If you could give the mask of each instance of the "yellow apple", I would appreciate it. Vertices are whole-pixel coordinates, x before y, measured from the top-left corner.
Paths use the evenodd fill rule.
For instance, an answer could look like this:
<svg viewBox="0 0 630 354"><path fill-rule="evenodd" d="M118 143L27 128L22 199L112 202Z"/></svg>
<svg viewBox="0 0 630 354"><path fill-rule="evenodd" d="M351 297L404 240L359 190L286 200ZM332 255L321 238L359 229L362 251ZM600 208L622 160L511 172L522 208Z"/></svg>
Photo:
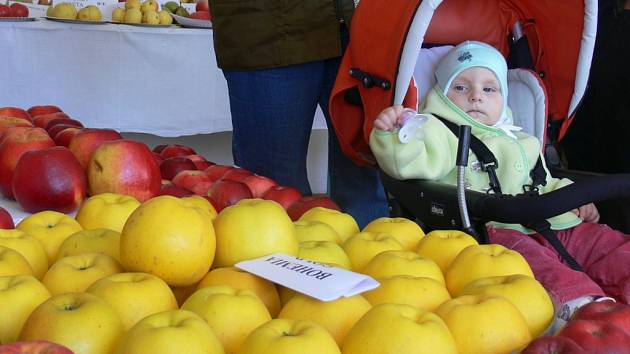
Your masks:
<svg viewBox="0 0 630 354"><path fill-rule="evenodd" d="M32 276L21 275L19 276L8 276L0 277L0 316L3 320L0 321L0 344L13 342L17 341L20 332L26 320L34 309L50 297L49 291L36 279Z"/></svg>
<svg viewBox="0 0 630 354"><path fill-rule="evenodd" d="M157 2L154 0L145 0L141 5L141 11L144 13L151 11L157 12L159 10L159 6Z"/></svg>
<svg viewBox="0 0 630 354"><path fill-rule="evenodd" d="M360 232L358 225L354 219L350 214L345 213L335 210L322 207L316 207L309 210L300 217L298 221L317 221L325 223L332 227L337 232L341 239L341 242L345 242L349 238Z"/></svg>
<svg viewBox="0 0 630 354"><path fill-rule="evenodd" d="M78 11L77 15L77 19L83 21L100 21L102 17L101 13L99 9L99 8L94 5L89 5L87 6L82 8Z"/></svg>
<svg viewBox="0 0 630 354"><path fill-rule="evenodd" d="M53 264L43 278L42 282L53 295L70 292L83 292L96 281L109 275L119 273L124 271L120 264L112 258L104 254L98 253L85 253L80 255L69 256L61 258Z"/></svg>
<svg viewBox="0 0 630 354"><path fill-rule="evenodd" d="M141 1L139 0L126 0L125 3L125 9L127 10L132 9L136 9L140 10L141 6Z"/></svg>
<svg viewBox="0 0 630 354"><path fill-rule="evenodd" d="M37 239L18 229L0 229L0 245L14 250L21 254L29 263L36 278L41 279L47 270L48 268L48 261L47 256L41 244Z"/></svg>
<svg viewBox="0 0 630 354"><path fill-rule="evenodd" d="M113 10L112 15L112 22L117 22L121 23L124 22L125 12L127 11L123 8L117 8Z"/></svg>
<svg viewBox="0 0 630 354"><path fill-rule="evenodd" d="M536 279L523 275L518 274L507 276L498 276L479 279L470 283L462 289L461 295L491 295L502 296L516 306L524 317L530 331L532 338L538 337L550 324L553 319L554 313L554 308L553 303L549 295L542 285Z"/></svg>
<svg viewBox="0 0 630 354"><path fill-rule="evenodd" d="M172 15L168 12L164 10L158 12L159 22L160 25L170 25L173 23L173 19ZM216 209L214 213L213 220L216 216Z"/></svg>
<svg viewBox="0 0 630 354"><path fill-rule="evenodd" d="M411 306L398 304L381 304L373 307L358 321L348 334L342 346L342 354L380 354L387 353L422 354L426 353L437 354L458 354L454 339L443 321L433 313L420 310Z"/></svg>
<svg viewBox="0 0 630 354"><path fill-rule="evenodd" d="M217 212L213 205L205 198L201 196L195 195L186 197L182 197L183 200L202 209L207 210L210 214L211 221L215 219L217 215ZM161 13L164 11L160 11L159 15Z"/></svg>
<svg viewBox="0 0 630 354"><path fill-rule="evenodd" d="M336 340L337 345L341 346L347 334L356 323L372 306L363 296L357 295L350 297L343 297L333 301L324 302L302 294L296 294L282 309L277 318L283 318L312 321L324 327L332 336Z"/></svg>
<svg viewBox="0 0 630 354"><path fill-rule="evenodd" d="M67 293L53 296L38 306L27 319L19 336L20 340L46 340L66 346L76 354L111 354L114 350L116 345L123 335L123 328L120 320L115 312L106 302L91 294L85 293Z"/></svg>
<svg viewBox="0 0 630 354"><path fill-rule="evenodd" d="M454 338L460 354L494 354L519 352L530 342L531 336L525 320L520 312L513 304L503 297L487 295L467 295L455 298L444 303L435 311L444 321Z"/></svg>
<svg viewBox="0 0 630 354"><path fill-rule="evenodd" d="M158 25L160 21L159 16L156 11L151 10L147 10L143 13L142 22L142 23L154 25Z"/></svg>
<svg viewBox="0 0 630 354"><path fill-rule="evenodd" d="M309 260L321 263L332 264L338 265L342 268L350 270L352 266L350 260L343 249L336 243L329 241L306 241L300 243L297 257L303 259Z"/></svg>
<svg viewBox="0 0 630 354"><path fill-rule="evenodd" d="M16 228L36 238L42 245L47 255L48 260L48 264L52 264L56 260L59 247L64 240L74 233L82 230L81 226L76 220L69 216L59 212L53 211L42 211L26 217L16 226Z"/></svg>
<svg viewBox="0 0 630 354"><path fill-rule="evenodd" d="M55 5L52 11L52 13L53 17L54 17L73 20L77 18L77 10L73 4L66 2L62 2L56 5Z"/></svg>
<svg viewBox="0 0 630 354"><path fill-rule="evenodd" d="M278 293L274 283L250 273L233 267L219 268L211 270L199 283L198 290L209 286L224 285L228 285L240 290L249 290L255 293L264 303L273 318L277 315L281 307Z"/></svg>
<svg viewBox="0 0 630 354"><path fill-rule="evenodd" d="M121 342L115 354L170 354L174 353L189 354L223 354L224 351L216 335L204 320L194 313L186 310L172 310L151 315L144 318L128 331Z"/></svg>
<svg viewBox="0 0 630 354"><path fill-rule="evenodd" d="M533 273L529 265L522 255L517 252L497 244L486 244L484 245L474 245L463 249L453 261L449 267L445 275L446 285L452 297L458 296L461 290L469 283L475 280L487 277L506 275L521 274L533 277Z"/></svg>
<svg viewBox="0 0 630 354"><path fill-rule="evenodd" d="M214 231L208 210L198 207L196 203L187 200L165 195L153 198L145 202L130 215L122 231L120 241L120 254L122 265L129 271L151 273L162 279L171 286L185 286L198 282L208 271L213 262L216 244Z"/></svg>
<svg viewBox="0 0 630 354"><path fill-rule="evenodd" d="M447 269L454 258L458 255L460 251L469 246L474 245L478 245L478 242L471 236L461 231L455 230L436 230L430 232L418 242L416 253L423 257L431 259L440 267L442 273L446 273Z"/></svg>
<svg viewBox="0 0 630 354"><path fill-rule="evenodd" d="M199 283L195 283L190 285L179 287L170 286L171 289L176 299L179 306L181 307L181 306L188 298L191 295L197 290L198 284Z"/></svg>
<svg viewBox="0 0 630 354"><path fill-rule="evenodd" d="M299 243L307 241L330 241L340 245L342 244L340 236L332 227L325 223L317 221L309 221L303 220L301 221L295 221L294 224L296 231L296 237Z"/></svg>
<svg viewBox="0 0 630 354"><path fill-rule="evenodd" d="M434 279L425 277L417 277L405 275L398 275L375 279L381 284L377 288L366 292L362 295L374 306L384 303L406 304L425 311L432 311L440 305L451 298L444 284Z"/></svg>
<svg viewBox="0 0 630 354"><path fill-rule="evenodd" d="M139 321L146 316L159 312L176 309L178 308L177 302L173 293L166 283L159 278L153 275L145 273L117 273L98 280L87 289L87 292L95 295L107 302L120 317L124 329L128 330Z"/></svg>
<svg viewBox="0 0 630 354"><path fill-rule="evenodd" d="M102 229L82 230L71 235L60 245L58 253L58 258L86 253L102 253L111 257L120 263L120 233L109 229L100 228Z"/></svg>
<svg viewBox="0 0 630 354"><path fill-rule="evenodd" d="M402 245L394 238L388 234L367 232L360 232L346 240L343 244L343 249L348 256L351 262L353 271L358 272L363 272L364 267L379 253L392 250L402 250Z"/></svg>
<svg viewBox="0 0 630 354"><path fill-rule="evenodd" d="M272 201L259 199L243 199L236 204L223 209L214 221L217 240L217 254L212 268L229 267L241 261L260 257L276 253L283 253L293 256L297 255L298 245L295 235L295 228L290 218L279 204Z"/></svg>
<svg viewBox="0 0 630 354"><path fill-rule="evenodd" d="M377 255L367 264L363 270L364 274L369 275L374 278L380 278L401 275L406 275L416 277L427 277L435 280L442 284L445 284L444 277L440 269L434 261L430 259L422 257L410 251L385 251Z"/></svg>
<svg viewBox="0 0 630 354"><path fill-rule="evenodd" d="M142 14L139 8L127 8L125 12L124 19L123 18L124 23L141 23L142 19Z"/></svg>
<svg viewBox="0 0 630 354"><path fill-rule="evenodd" d="M131 196L113 193L103 193L93 196L84 201L79 208L76 215L76 219L83 228L83 229L88 230L104 228L116 231L120 233L128 217L140 204L138 200ZM123 11L124 17L124 9L116 9Z"/></svg>
<svg viewBox="0 0 630 354"><path fill-rule="evenodd" d="M182 306L181 309L194 312L203 318L217 335L222 344L226 354L237 354L240 349L245 338L257 327L271 320L271 316L265 305L256 294L248 290L241 290L228 286L211 286L200 289L191 295Z"/></svg>
<svg viewBox="0 0 630 354"><path fill-rule="evenodd" d="M403 249L409 251L415 251L418 243L425 235L423 231L418 224L408 219L400 217L393 218L387 217L382 217L372 221L364 227L363 231L389 234L398 240L403 245Z"/></svg>
<svg viewBox="0 0 630 354"><path fill-rule="evenodd" d="M315 323L307 320L279 319L273 319L255 329L246 339L238 354L293 354L297 353L304 354L340 354L339 348L333 338L326 329Z"/></svg>
<svg viewBox="0 0 630 354"><path fill-rule="evenodd" d="M32 269L27 259L18 252L10 248L0 246L0 276L33 275Z"/></svg>

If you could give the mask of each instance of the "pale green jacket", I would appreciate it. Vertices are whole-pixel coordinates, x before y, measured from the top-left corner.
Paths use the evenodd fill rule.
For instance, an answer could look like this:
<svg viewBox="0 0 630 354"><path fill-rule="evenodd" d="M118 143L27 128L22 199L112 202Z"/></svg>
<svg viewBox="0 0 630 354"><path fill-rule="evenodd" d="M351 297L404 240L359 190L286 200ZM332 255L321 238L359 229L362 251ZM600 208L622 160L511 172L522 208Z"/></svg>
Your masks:
<svg viewBox="0 0 630 354"><path fill-rule="evenodd" d="M502 130L479 123L452 103L439 89L434 88L429 93L424 107L419 110L427 115L428 120L422 127L416 137L406 144L400 143L397 130L391 132L374 129L370 137L370 147L376 158L380 168L391 177L399 179L420 179L441 181L451 184L456 184L456 170L455 165L458 140L455 136L442 122L431 114L436 114L459 125L470 125L472 134L478 138L492 151L498 162L497 176L504 194L516 195L523 192L523 186L532 183L530 172L540 155L541 145L537 138L521 132L513 132L518 139L511 138ZM479 162L474 153L470 152L465 182L467 188L485 193L489 188L488 174L479 168ZM553 229L558 230L569 228L582 222L575 214L569 212L549 219ZM540 187L540 193L546 193L570 184L571 180L552 178L543 160L547 174L546 185ZM495 227L509 228L528 233L533 232L519 225L493 223Z"/></svg>

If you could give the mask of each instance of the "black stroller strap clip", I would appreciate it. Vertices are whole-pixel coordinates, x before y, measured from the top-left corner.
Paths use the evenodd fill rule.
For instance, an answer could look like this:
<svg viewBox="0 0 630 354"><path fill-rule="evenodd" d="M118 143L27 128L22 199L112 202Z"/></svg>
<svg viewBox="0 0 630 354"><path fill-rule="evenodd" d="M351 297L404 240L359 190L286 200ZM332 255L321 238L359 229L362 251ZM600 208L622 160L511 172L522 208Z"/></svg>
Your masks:
<svg viewBox="0 0 630 354"><path fill-rule="evenodd" d="M378 87L384 90L388 90L391 89L391 82L387 80L377 77L366 72L360 70L356 68L351 68L349 72L350 76L360 81L365 88Z"/></svg>

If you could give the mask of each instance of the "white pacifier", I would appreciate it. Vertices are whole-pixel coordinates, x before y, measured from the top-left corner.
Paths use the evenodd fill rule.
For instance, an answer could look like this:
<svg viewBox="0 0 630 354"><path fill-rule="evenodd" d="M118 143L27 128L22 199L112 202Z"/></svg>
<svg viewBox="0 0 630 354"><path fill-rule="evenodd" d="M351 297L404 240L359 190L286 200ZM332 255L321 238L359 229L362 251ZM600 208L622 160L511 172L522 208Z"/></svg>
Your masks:
<svg viewBox="0 0 630 354"><path fill-rule="evenodd" d="M410 140L418 134L418 131L421 127L428 119L427 117L421 114L417 114L417 112L411 109L407 108L402 111L402 125L398 133L398 137L400 142L404 144L408 143Z"/></svg>

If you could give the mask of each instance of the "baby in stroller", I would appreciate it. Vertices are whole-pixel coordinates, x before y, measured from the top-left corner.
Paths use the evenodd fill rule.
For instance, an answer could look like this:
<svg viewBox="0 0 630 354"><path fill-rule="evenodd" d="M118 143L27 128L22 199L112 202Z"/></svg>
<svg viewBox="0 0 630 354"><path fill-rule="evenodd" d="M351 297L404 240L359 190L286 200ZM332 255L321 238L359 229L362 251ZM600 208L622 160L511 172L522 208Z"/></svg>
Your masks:
<svg viewBox="0 0 630 354"><path fill-rule="evenodd" d="M507 104L507 67L504 57L495 48L480 42L467 41L453 48L438 64L435 74L437 83L429 93L421 109L426 119L409 139L402 143L398 132L405 122L407 111L401 106L386 107L376 118L369 142L381 170L397 179L414 179L435 180L452 184L456 184L456 169L455 164L458 139L446 125L469 125L473 135L483 142L494 155L498 163L496 174L502 193L515 195L523 192L524 187L532 185L531 169L540 162L546 172L546 178L537 188L542 195L569 185L571 180L551 177L541 153L541 143L537 138L519 131L512 123L511 112ZM489 241L517 251L528 261L536 277L549 292L556 305L560 317L565 320L579 307L589 302L602 300L609 296L623 303L630 303L630 237L597 222L599 217L596 207L591 203L573 211L558 215L548 220L561 243L585 272L576 271L567 266L547 240L536 232L521 225L493 223L487 225ZM466 189L493 193L489 177L472 153L465 181Z"/></svg>

